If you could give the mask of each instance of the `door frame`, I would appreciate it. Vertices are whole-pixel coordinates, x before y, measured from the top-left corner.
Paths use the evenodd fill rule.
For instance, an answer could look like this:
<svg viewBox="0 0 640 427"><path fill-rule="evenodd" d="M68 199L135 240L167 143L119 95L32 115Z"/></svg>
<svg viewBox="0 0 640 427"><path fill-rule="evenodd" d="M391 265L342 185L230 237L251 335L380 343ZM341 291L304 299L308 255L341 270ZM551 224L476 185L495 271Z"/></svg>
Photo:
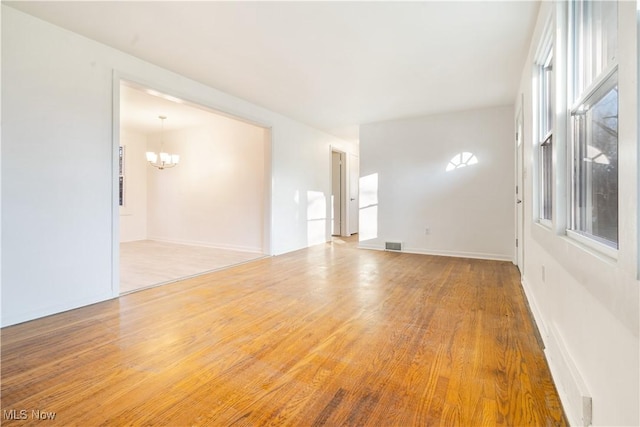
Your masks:
<svg viewBox="0 0 640 427"><path fill-rule="evenodd" d="M515 252L514 263L518 268L522 277L524 274L525 239L524 232L525 210L526 201L525 194L525 183L526 169L524 159L524 110L523 95L521 95L519 104L517 107L515 118L515 187L514 195L515 217Z"/></svg>
<svg viewBox="0 0 640 427"><path fill-rule="evenodd" d="M178 99L191 106L204 109L223 116L260 127L265 129L264 172L264 209L262 247L263 255L273 255L273 247L272 234L273 226L272 203L273 161L273 128L272 124L231 113L201 100L196 100L185 94L135 76L114 70L112 76L112 145L111 149L112 159L111 167L112 171L112 225L112 240L111 263L112 267L111 288L112 298L120 297L120 217L119 194L119 157L120 135L120 85L124 84L141 89L152 90Z"/></svg>
<svg viewBox="0 0 640 427"><path fill-rule="evenodd" d="M346 211L347 221L347 230L349 235L359 233L359 180L360 178L359 173L360 169L359 160L359 154L349 153L347 155L348 164L347 169L347 192L349 193L345 196L348 200L347 213Z"/></svg>
<svg viewBox="0 0 640 427"><path fill-rule="evenodd" d="M346 186L347 178L347 153L344 151L330 146L330 170L331 194L333 197L333 187L334 183L333 176L333 153L339 154L340 160L340 181L339 185L340 189L340 229L338 233L334 234L330 232L330 235L349 237L347 209L347 184ZM333 205L329 207L330 212L329 221L333 223ZM332 223L329 229L333 229L333 225Z"/></svg>

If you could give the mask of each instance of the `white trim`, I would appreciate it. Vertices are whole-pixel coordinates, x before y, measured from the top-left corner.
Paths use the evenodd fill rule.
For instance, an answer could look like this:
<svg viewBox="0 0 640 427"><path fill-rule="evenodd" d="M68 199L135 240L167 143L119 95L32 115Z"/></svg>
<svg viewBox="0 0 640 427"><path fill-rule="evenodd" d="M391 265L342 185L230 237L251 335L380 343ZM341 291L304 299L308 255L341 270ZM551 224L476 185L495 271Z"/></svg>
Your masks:
<svg viewBox="0 0 640 427"><path fill-rule="evenodd" d="M579 246L585 247L588 249L599 252L600 254L604 255L612 260L618 260L618 249L613 248L603 243L597 241L587 235L582 234L572 230L566 230L566 234L568 239L573 241Z"/></svg>
<svg viewBox="0 0 640 427"><path fill-rule="evenodd" d="M556 129L552 146L552 175L553 187L552 228L556 234L562 235L567 227L570 213L571 181L569 177L568 162L571 157L567 151L571 143L569 136L569 126L567 110L568 94L567 80L570 65L568 61L568 51L569 35L566 27L568 6L566 2L556 2L555 6L554 29L556 33L554 44L554 56L556 60L554 64L554 83L555 87L554 100L554 129Z"/></svg>
<svg viewBox="0 0 640 427"><path fill-rule="evenodd" d="M264 151L265 155L264 164L264 209L263 232L263 241L262 250L263 254L271 256L274 254L272 234L274 228L273 207L273 184L274 178L273 174L274 168L274 128L271 126L264 128L268 133L264 141L267 145Z"/></svg>
<svg viewBox="0 0 640 427"><path fill-rule="evenodd" d="M111 181L112 185L112 217L111 224L112 238L111 263L112 267L111 276L111 298L119 297L120 289L120 216L119 195L119 186L118 182L119 176L118 164L119 160L120 126L120 75L115 69L112 74L112 116L111 120L112 124L112 177Z"/></svg>
<svg viewBox="0 0 640 427"><path fill-rule="evenodd" d="M553 228L553 224L551 220L540 218L536 223L541 226L548 230L552 230Z"/></svg>
<svg viewBox="0 0 640 427"><path fill-rule="evenodd" d="M554 217L554 210L556 202L554 183L554 173L553 154L556 125L555 120L555 113L551 119L551 123L547 123L547 113L557 111L555 102L557 89L556 82L556 65L557 61L554 33L553 9L550 9L544 27L543 34L538 45L534 62L534 70L532 96L533 102L534 154L534 180L533 184L534 198L534 218L540 221L552 221ZM549 141L551 141L551 164L546 165L542 154ZM544 218L543 213L547 196L551 203L551 220ZM546 191L544 170L550 168L550 180L551 194L547 195ZM550 61L552 66L550 75L545 79L547 66ZM548 98L544 90L543 81L549 86ZM543 111L543 101L546 101L547 110Z"/></svg>
<svg viewBox="0 0 640 427"><path fill-rule="evenodd" d="M563 407L571 425L590 425L585 423L585 414L581 397L591 396L582 377L557 328L554 324L547 325L537 303L530 285L524 277L521 283L535 322L545 346L544 353Z"/></svg>
<svg viewBox="0 0 640 427"><path fill-rule="evenodd" d="M581 191L588 180L584 182L576 175L576 147L582 143L576 142L576 135L579 131L575 129L575 120L586 120L584 114L618 85L617 64L614 64L594 82L580 98L571 110L569 119L572 123L570 156L572 173L569 180L571 187L571 196L570 223L572 228L578 228L583 226L582 222L582 218L583 213L579 212L580 207L576 206L576 196L577 192ZM617 248L613 248L604 243L600 243L595 236L592 239L588 233L583 233L579 230L573 230L569 228L566 230L568 236L593 249L603 253L612 258L617 259ZM589 200L585 203L590 207L592 202ZM620 224L619 217L617 222L618 228ZM580 185L580 189L576 190L577 185ZM593 102L593 105L585 105ZM585 213L590 214L589 209ZM619 195L619 185L617 191Z"/></svg>
<svg viewBox="0 0 640 427"><path fill-rule="evenodd" d="M259 254L263 254L262 247L254 247L235 245L219 244L208 242L193 240L171 239L164 238L156 236L148 236L145 240L182 245L202 247L208 248L229 250L247 252Z"/></svg>
<svg viewBox="0 0 640 427"><path fill-rule="evenodd" d="M545 346L548 338L548 329L543 316L530 285L527 279L523 275L521 282L522 287L526 298L532 313L534 320L539 331Z"/></svg>
<svg viewBox="0 0 640 427"><path fill-rule="evenodd" d="M617 75L618 67L618 63L612 64L597 77L583 92L570 109L570 115L577 115L583 104L595 98L600 99L618 84L618 79Z"/></svg>
<svg viewBox="0 0 640 427"><path fill-rule="evenodd" d="M478 259L513 262L513 257L508 255L500 254L483 253L475 252L465 252L441 250L428 250L416 248L403 248L399 253L449 257ZM359 242L358 248L363 249L385 251L384 245L378 244L370 244Z"/></svg>
<svg viewBox="0 0 640 427"><path fill-rule="evenodd" d="M521 277L525 272L525 239L526 207L525 187L526 185L525 172L527 163L525 160L526 129L525 124L525 104L524 93L520 93L516 107L515 123L516 131L516 137L514 151L514 167L515 185L518 192L513 194L514 198L513 200L515 235L512 241L514 242L512 263L518 267ZM532 204L537 210L538 201L532 199ZM534 169L534 175L538 173Z"/></svg>
<svg viewBox="0 0 640 427"><path fill-rule="evenodd" d="M547 347L544 352L564 410L570 424L576 426L587 426L591 425L591 408L589 407L587 413L584 406L584 398L590 399L591 395L573 358L566 345L561 333L555 325L551 325L549 332L547 343Z"/></svg>
<svg viewBox="0 0 640 427"><path fill-rule="evenodd" d="M636 227L636 243L635 247L636 253L636 280L640 280L640 227L637 225L640 224L640 209L637 209L635 221ZM637 0L636 25L636 70L640 75L640 0ZM636 197L640 197L640 173L636 173L640 164L640 150L637 150L635 162L636 166L635 172L636 178L635 187L636 185ZM636 142L635 140L636 147L640 146L640 108L636 108ZM636 102L640 102L640 84L638 84L638 80L636 80Z"/></svg>
<svg viewBox="0 0 640 427"><path fill-rule="evenodd" d="M555 30L553 9L551 8L547 14L548 15L545 20L544 28L534 56L534 64L537 66L543 65L548 53L548 49L550 45L553 46L554 44L554 34Z"/></svg>

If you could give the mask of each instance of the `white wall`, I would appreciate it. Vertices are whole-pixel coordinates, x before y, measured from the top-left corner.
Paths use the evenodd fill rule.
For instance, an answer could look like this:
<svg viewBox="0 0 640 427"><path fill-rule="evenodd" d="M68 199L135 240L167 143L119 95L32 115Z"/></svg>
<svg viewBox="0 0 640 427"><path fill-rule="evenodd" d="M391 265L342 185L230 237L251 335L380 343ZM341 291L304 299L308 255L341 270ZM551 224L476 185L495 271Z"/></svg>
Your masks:
<svg viewBox="0 0 640 427"><path fill-rule="evenodd" d="M557 173L556 179L554 221L553 228L547 228L537 223L533 211L535 186L533 97L532 93L534 56L546 18L553 11L563 11L563 4L543 3L528 58L523 71L520 91L524 95L525 141L525 167L530 173L525 174L525 259L523 284L546 346L546 355L569 421L575 425L582 424L582 395L593 397L593 425L639 425L640 377L639 330L640 312L638 272L638 217L637 50L635 2L619 2L619 9L619 207L620 241L617 261L597 253L567 238L564 234L566 179L563 170L565 135L562 129L557 129L554 144ZM560 73L567 68L560 49L555 56L554 70ZM563 109L559 108L555 123L563 123ZM556 47L561 48L564 39L556 39ZM560 15L557 22L565 22ZM558 101L564 95L558 92Z"/></svg>
<svg viewBox="0 0 640 427"><path fill-rule="evenodd" d="M348 152L357 152L357 147L300 123L32 17L2 4L2 11L2 245L2 326L9 325L118 296L117 281L118 264L119 214L115 208L117 171L113 162L117 148L114 144L113 105L119 102L114 97L114 74L169 94L260 123L272 129L270 201L271 209L265 219L270 236L272 254L289 252L329 238L329 211L327 206L324 221L324 239L309 231L308 206L301 205L308 195L319 194L328 199L331 191L330 148L335 145Z"/></svg>
<svg viewBox="0 0 640 427"><path fill-rule="evenodd" d="M147 135L130 130L120 129L120 144L125 148L125 185L124 206L120 208L120 242L143 240L147 238L147 171L148 167L145 156L147 141Z"/></svg>
<svg viewBox="0 0 640 427"><path fill-rule="evenodd" d="M384 248L384 241L401 241L408 252L509 260L513 259L515 242L514 227L513 162L514 156L513 107L497 107L396 121L377 123L361 126L360 133L360 177L377 176L378 186L377 220L369 218L370 206L360 217L361 247ZM478 164L446 172L449 161L459 152L472 152L478 158ZM365 193L367 185L364 181L361 185L361 206L370 204Z"/></svg>
<svg viewBox="0 0 640 427"><path fill-rule="evenodd" d="M165 133L164 137L165 149L171 153L177 153L182 157L179 166L171 169L160 170L147 166L149 203L148 218L148 239L256 252L262 253L265 197L264 191L265 151L269 146L265 129L221 116L212 114L208 125ZM158 134L149 140L148 149L157 151L159 147Z"/></svg>

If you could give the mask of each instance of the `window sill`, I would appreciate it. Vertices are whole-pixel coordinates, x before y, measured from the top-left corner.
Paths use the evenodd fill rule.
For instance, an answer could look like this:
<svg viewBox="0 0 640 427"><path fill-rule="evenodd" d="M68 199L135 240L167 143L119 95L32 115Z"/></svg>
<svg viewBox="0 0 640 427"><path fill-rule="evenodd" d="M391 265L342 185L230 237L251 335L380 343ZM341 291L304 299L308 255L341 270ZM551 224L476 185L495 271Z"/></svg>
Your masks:
<svg viewBox="0 0 640 427"><path fill-rule="evenodd" d="M552 230L553 228L553 226L552 221L545 219L538 219L537 223L544 228L548 230Z"/></svg>
<svg viewBox="0 0 640 427"><path fill-rule="evenodd" d="M566 230L567 237L582 246L586 248L604 255L613 260L618 260L618 249L613 248L572 230Z"/></svg>

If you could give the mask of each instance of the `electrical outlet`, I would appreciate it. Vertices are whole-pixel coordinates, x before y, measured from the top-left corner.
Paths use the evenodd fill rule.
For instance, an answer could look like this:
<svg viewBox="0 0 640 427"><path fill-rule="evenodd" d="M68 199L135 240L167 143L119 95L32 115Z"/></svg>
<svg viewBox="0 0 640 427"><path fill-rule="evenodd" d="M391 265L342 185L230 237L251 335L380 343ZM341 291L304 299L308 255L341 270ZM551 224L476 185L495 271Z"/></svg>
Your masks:
<svg viewBox="0 0 640 427"><path fill-rule="evenodd" d="M430 233L430 228L428 227L426 228L425 229L425 235L429 235Z"/></svg>

